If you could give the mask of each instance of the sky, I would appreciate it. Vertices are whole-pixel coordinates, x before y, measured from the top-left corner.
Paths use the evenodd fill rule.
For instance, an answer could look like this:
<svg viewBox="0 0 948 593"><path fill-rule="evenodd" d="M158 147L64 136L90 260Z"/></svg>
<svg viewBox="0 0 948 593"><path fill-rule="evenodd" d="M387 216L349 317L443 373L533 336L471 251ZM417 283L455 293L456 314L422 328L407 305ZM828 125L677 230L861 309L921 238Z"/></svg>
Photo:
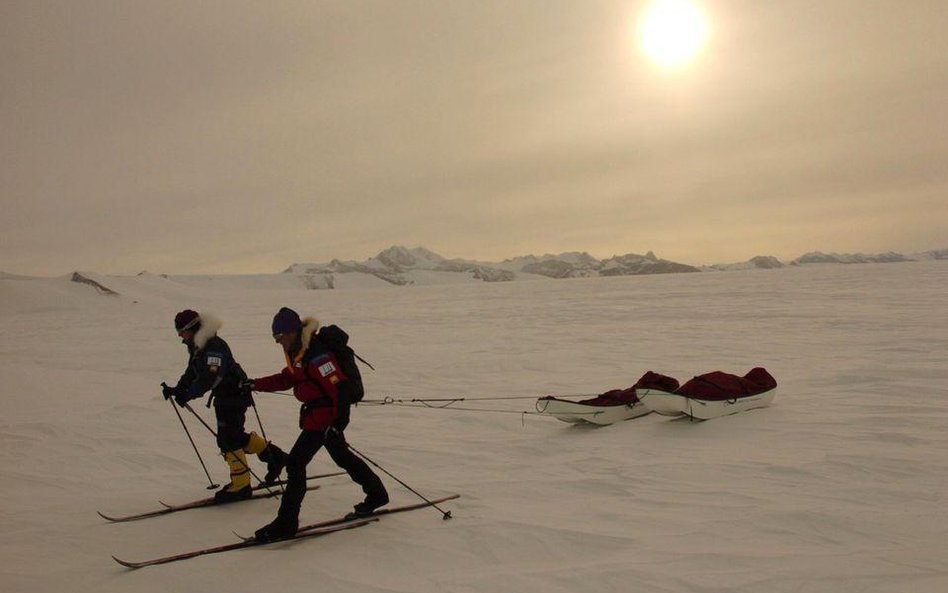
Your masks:
<svg viewBox="0 0 948 593"><path fill-rule="evenodd" d="M276 273L293 263L367 258L392 245L423 246L447 257L497 261L518 255L585 251L597 257L652 251L660 257L691 264L728 263L771 254L787 261L807 252L912 252L948 247L948 3L941 0L694 0L706 26L706 40L691 60L669 67L642 50L640 24L651 2L537 0L217 2L6 0L0 7L0 197L2 201L0 271L53 276L79 269L108 273Z"/></svg>

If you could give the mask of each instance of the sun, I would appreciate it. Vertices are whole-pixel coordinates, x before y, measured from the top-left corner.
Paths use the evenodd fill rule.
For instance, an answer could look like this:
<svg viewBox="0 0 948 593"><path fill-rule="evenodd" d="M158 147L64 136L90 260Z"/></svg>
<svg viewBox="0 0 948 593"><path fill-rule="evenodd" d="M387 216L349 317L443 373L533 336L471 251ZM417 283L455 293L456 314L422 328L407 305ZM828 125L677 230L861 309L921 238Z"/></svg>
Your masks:
<svg viewBox="0 0 948 593"><path fill-rule="evenodd" d="M692 60L705 44L708 36L708 24L702 11L690 0L657 0L650 5L640 23L639 32L643 49L650 59L661 65L671 67L682 65Z"/></svg>

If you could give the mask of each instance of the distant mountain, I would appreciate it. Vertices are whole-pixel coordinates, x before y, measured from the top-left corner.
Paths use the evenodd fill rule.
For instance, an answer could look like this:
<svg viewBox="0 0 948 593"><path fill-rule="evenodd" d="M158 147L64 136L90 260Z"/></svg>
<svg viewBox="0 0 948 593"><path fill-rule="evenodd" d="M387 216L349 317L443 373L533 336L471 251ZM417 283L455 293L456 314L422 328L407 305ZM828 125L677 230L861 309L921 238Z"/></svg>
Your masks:
<svg viewBox="0 0 948 593"><path fill-rule="evenodd" d="M421 246L411 249L401 246L393 246L362 262L333 260L322 264L293 264L283 272L293 274L306 275L358 273L369 274L393 284L404 285L416 283L416 272L447 272L465 274L470 278L489 282L512 281L522 277L540 276L554 279L607 276L695 272L700 272L698 268L657 258L651 251L645 255L630 254L599 260L584 252L571 252L554 255L550 254L539 256L530 255L517 257L495 263L456 259L447 259Z"/></svg>
<svg viewBox="0 0 948 593"><path fill-rule="evenodd" d="M699 268L658 258L650 251L645 255L629 254L621 256L615 256L603 261L603 266L600 272L601 276L637 275L650 274L681 273L700 272Z"/></svg>
<svg viewBox="0 0 948 593"><path fill-rule="evenodd" d="M915 261L897 252L889 252L881 254L872 255L862 254L840 254L832 253L828 254L816 251L808 253L801 256L791 262L792 265L826 263L852 264L855 263L896 263L910 261Z"/></svg>
<svg viewBox="0 0 948 593"><path fill-rule="evenodd" d="M396 285L405 285L435 282L431 276L421 277L426 273L455 273L467 280L494 282L541 277L557 279L573 278L760 269L776 269L788 266L820 264L893 263L927 260L948 260L948 249L934 250L908 256L894 252L875 254L848 254L809 252L785 264L773 256L758 255L745 262L698 267L658 258L654 253L617 255L607 259L600 260L585 252L520 256L497 262L482 262L460 259L448 259L423 247L410 248L393 246L362 262L334 260L320 264L307 263L290 265L283 273L306 276L309 284L316 282L315 277L322 275L317 285L333 287L335 275L354 273L366 274ZM442 278L439 282L452 282L456 280Z"/></svg>
<svg viewBox="0 0 948 593"><path fill-rule="evenodd" d="M379 253L374 259L385 266L395 270L414 269L434 269L444 262L445 258L433 252L422 247L411 249L399 246L394 246Z"/></svg>
<svg viewBox="0 0 948 593"><path fill-rule="evenodd" d="M755 256L746 262L727 264L714 264L708 268L716 271L727 271L751 269L777 269L786 266L780 260L773 256Z"/></svg>
<svg viewBox="0 0 948 593"><path fill-rule="evenodd" d="M928 251L917 254L915 254L914 259L923 260L948 260L948 248L945 249Z"/></svg>
<svg viewBox="0 0 948 593"><path fill-rule="evenodd" d="M465 273L478 280L491 281L508 281L514 279L514 274L506 270L493 268L491 266L463 260L449 260L431 251L421 247L410 249L400 246L393 246L362 262L334 260L321 264L294 264L287 268L284 273L303 275L328 275L354 273L360 273L370 275L395 285L404 285L415 284L414 280L409 273L413 271L448 272Z"/></svg>
<svg viewBox="0 0 948 593"><path fill-rule="evenodd" d="M517 257L505 260L497 265L513 272L518 272L543 276L551 278L570 278L596 276L604 263L585 252L566 252L557 255L547 254L540 256L530 255Z"/></svg>
<svg viewBox="0 0 948 593"><path fill-rule="evenodd" d="M948 261L948 248L907 255L894 252L871 255L809 252L785 264L773 256L756 256L745 262L696 267L659 258L651 251L643 255L629 253L600 260L585 252L520 256L497 262L484 262L460 259L449 259L422 247L393 246L362 262L334 259L329 262L293 264L279 274L215 275L182 276L141 272L135 276L136 282L128 282L128 277L77 271L61 279L88 286L101 295L151 298L149 291L141 292L143 283L161 294L178 294L180 285L207 282L216 287L226 286L238 290L280 287L284 288L327 289L369 288L387 284L397 286L597 277L746 270L777 269L789 266L890 263L939 260ZM35 277L0 272L0 281L30 280Z"/></svg>
<svg viewBox="0 0 948 593"><path fill-rule="evenodd" d="M815 264L860 264L883 263L897 263L928 260L948 260L948 249L941 249L906 255L895 252L889 252L878 254L851 254L827 253L816 251L807 253L785 264L773 256L757 256L746 262L727 264L715 264L702 269L709 271L726 271L750 269L771 269L780 268L788 265L795 266Z"/></svg>

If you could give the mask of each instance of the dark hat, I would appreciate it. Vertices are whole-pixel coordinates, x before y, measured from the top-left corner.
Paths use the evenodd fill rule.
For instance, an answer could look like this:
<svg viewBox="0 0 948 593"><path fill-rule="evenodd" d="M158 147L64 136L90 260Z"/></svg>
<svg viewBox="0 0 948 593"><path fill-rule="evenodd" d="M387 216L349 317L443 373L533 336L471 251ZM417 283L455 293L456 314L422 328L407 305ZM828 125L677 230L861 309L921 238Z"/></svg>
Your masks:
<svg viewBox="0 0 948 593"><path fill-rule="evenodd" d="M294 311L286 307L282 307L274 317L272 324L272 333L275 335L288 333L299 332L302 328L302 322L298 314Z"/></svg>
<svg viewBox="0 0 948 593"><path fill-rule="evenodd" d="M200 317L198 313L190 309L186 309L176 314L174 322L176 330L180 332L187 330L196 330L200 323Z"/></svg>

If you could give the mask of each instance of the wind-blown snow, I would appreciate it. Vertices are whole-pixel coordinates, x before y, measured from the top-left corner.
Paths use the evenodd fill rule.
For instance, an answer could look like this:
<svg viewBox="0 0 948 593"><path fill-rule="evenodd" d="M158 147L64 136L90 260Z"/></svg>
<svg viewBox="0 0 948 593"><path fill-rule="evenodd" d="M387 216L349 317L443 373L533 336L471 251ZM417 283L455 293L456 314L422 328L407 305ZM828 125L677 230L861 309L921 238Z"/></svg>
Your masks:
<svg viewBox="0 0 948 593"><path fill-rule="evenodd" d="M948 590L948 364L948 264L932 260L889 266L813 266L714 274L681 274L527 282L306 290L281 276L94 278L121 294L108 296L66 278L0 277L2 400L0 479L0 588L6 592L284 591L517 593L604 592L940 592ZM271 316L282 304L346 327L358 352L378 369L364 372L370 398L533 397L549 394L590 394L630 385L648 369L684 379L715 369L741 374L760 364L777 378L780 390L771 407L701 423L650 416L598 429L572 426L532 414L532 399L458 403L445 409L360 405L348 434L353 445L426 496L460 493L448 522L435 510L414 511L345 533L129 571L113 563L110 554L133 560L235 541L232 531L248 534L274 517L277 501L256 501L122 524L106 524L94 511L122 514L207 496L207 480L170 406L159 394L158 383L177 379L186 358L172 328L173 313L186 307L212 312L225 322L221 333L251 376L277 371L284 361L268 332ZM329 478L303 502L303 521L339 515L360 499L358 488L344 478ZM286 448L297 435L294 400L259 394L257 405L269 437ZM215 481L226 480L226 465L216 456L213 440L193 418L186 419ZM383 474L395 503L415 502L416 497ZM310 465L312 474L335 468L324 451Z"/></svg>

